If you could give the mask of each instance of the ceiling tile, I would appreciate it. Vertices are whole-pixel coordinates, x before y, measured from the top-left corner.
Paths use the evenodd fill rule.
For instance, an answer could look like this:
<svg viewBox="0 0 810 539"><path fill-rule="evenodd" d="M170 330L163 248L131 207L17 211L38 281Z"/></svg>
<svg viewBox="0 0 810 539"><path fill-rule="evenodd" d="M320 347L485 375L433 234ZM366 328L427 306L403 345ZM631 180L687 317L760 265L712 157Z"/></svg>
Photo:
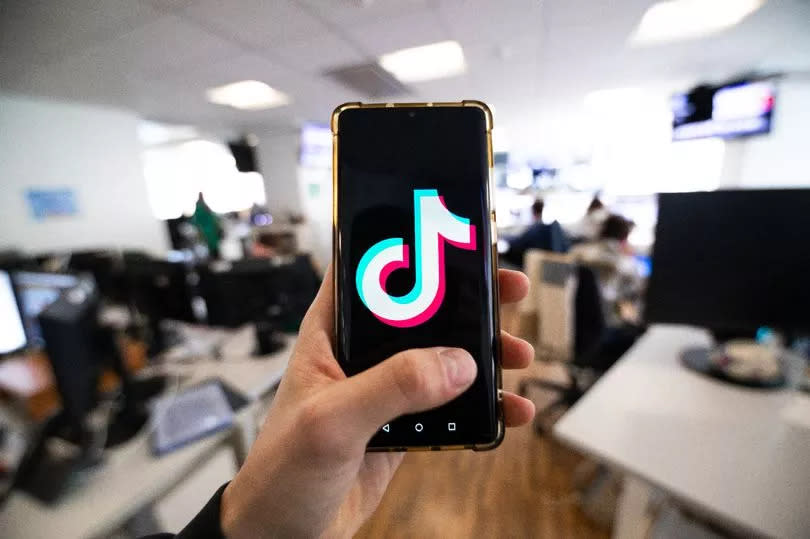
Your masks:
<svg viewBox="0 0 810 539"><path fill-rule="evenodd" d="M129 91L128 80L122 69L112 63L102 63L90 55L78 53L61 62L45 66L31 65L13 81L3 78L2 85L4 89L25 94L54 97L69 100L107 105L124 106L128 104Z"/></svg>
<svg viewBox="0 0 810 539"><path fill-rule="evenodd" d="M309 8L310 12L327 21L340 27L355 27L377 22L382 23L394 23L398 17L405 15L415 10L423 9L429 5L428 0L375 0L371 2L363 2L359 0L298 0L299 4Z"/></svg>
<svg viewBox="0 0 810 539"><path fill-rule="evenodd" d="M170 13L182 10L191 5L196 0L139 0L161 11Z"/></svg>
<svg viewBox="0 0 810 539"><path fill-rule="evenodd" d="M209 29L237 42L256 48L264 49L278 45L308 40L327 32L328 28L304 9L289 0L242 0L237 4L224 2L220 0L196 0L193 4L180 12L184 16Z"/></svg>
<svg viewBox="0 0 810 539"><path fill-rule="evenodd" d="M456 38L464 48L469 70L463 76L415 84L413 100L479 98L496 105L496 117L532 115L539 105L580 99L576 96L597 88L681 81L715 80L750 69L810 69L810 33L806 32L810 6L806 0L773 0L731 30L705 39L646 48L628 48L626 38L652 0L603 1L597 0L323 0L108 0L101 4L98 0L0 0L0 87L14 92L132 108L154 118L221 126L289 125L304 119L326 123L336 103L368 99L321 75L324 71L402 48ZM291 95L289 106L260 112L246 112L207 103L203 92L209 87L248 78L261 80Z"/></svg>
<svg viewBox="0 0 810 539"><path fill-rule="evenodd" d="M495 42L521 34L537 34L542 32L541 0L501 0L497 1L483 0L438 0L437 9L442 21L452 33L455 39L482 40Z"/></svg>
<svg viewBox="0 0 810 539"><path fill-rule="evenodd" d="M253 52L241 52L237 55L225 58L218 61L205 62L159 77L164 81L201 91L207 88L243 80L260 80L281 91L289 94L289 85L295 83L302 79L305 75Z"/></svg>
<svg viewBox="0 0 810 539"><path fill-rule="evenodd" d="M473 77L468 73L459 76L416 83L411 85L415 93L414 99L421 101L459 101L465 99L480 99L477 91L474 87Z"/></svg>
<svg viewBox="0 0 810 539"><path fill-rule="evenodd" d="M326 32L313 39L279 46L273 48L273 54L287 65L308 73L319 73L342 66L360 63L368 58L355 46L330 32Z"/></svg>
<svg viewBox="0 0 810 539"><path fill-rule="evenodd" d="M243 50L235 44L210 33L191 23L172 15L164 15L161 19L138 28L111 41L93 47L87 51L103 61L117 62L130 72L152 76L184 71L201 64L205 64L241 54Z"/></svg>
<svg viewBox="0 0 810 539"><path fill-rule="evenodd" d="M497 44L481 41L463 41L462 44L467 62L471 69L484 72L494 63L503 63L507 64L521 62L526 63L539 61L543 48L540 36L519 35L506 37Z"/></svg>
<svg viewBox="0 0 810 539"><path fill-rule="evenodd" d="M395 19L397 20L389 24L372 23L346 29L347 34L363 48L366 53L374 57L401 49L423 45L451 39L451 36L431 10L423 9Z"/></svg>
<svg viewBox="0 0 810 539"><path fill-rule="evenodd" d="M639 22L647 8L660 0L622 0L620 6L615 2L600 0L579 0L575 2L568 0L543 0L542 7L543 16L548 27L565 28L571 26L588 26L597 30L599 26L620 21L625 22L629 21L633 26Z"/></svg>
<svg viewBox="0 0 810 539"><path fill-rule="evenodd" d="M56 2L44 0L27 0L0 4L0 57L14 59L14 63L31 65L53 63L68 55L131 30L160 16L159 12L148 6L137 2L125 0L112 0L101 3L95 0L72 0L68 2ZM6 59L5 64L13 63Z"/></svg>

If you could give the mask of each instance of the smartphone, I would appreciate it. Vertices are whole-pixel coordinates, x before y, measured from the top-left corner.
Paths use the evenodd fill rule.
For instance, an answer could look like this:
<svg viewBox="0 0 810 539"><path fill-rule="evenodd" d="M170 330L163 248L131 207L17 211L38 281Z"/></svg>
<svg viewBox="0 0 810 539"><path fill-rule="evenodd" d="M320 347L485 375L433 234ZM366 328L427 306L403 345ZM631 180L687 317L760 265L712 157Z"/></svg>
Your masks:
<svg viewBox="0 0 810 539"><path fill-rule="evenodd" d="M356 374L405 349L441 346L465 348L478 362L478 375L471 387L452 402L427 412L400 417L381 427L367 446L369 450L395 450L490 449L499 445L504 433L500 391L501 386L495 217L491 208L492 116L488 106L476 100L456 103L343 104L332 115L333 149L333 198L336 349L338 361L348 376Z"/></svg>

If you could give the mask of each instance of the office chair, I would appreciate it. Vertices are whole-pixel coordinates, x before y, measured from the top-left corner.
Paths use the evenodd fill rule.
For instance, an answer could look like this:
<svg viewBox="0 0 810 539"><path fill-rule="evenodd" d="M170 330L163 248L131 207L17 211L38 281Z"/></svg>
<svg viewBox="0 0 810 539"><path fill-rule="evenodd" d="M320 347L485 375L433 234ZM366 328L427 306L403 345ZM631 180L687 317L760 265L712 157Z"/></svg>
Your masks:
<svg viewBox="0 0 810 539"><path fill-rule="evenodd" d="M607 370L632 344L640 333L636 330L612 330L606 326L599 287L594 271L589 267L575 264L569 260L560 260L543 253L539 258L542 268L540 272L541 282L538 288L539 330L538 357L564 362L567 380L563 383L536 377L523 379L519 386L519 395L526 396L530 387L534 387L552 391L560 395L543 409L539 410L535 418L535 429L541 435L548 431L547 420L556 411L570 407L580 398L600 374ZM572 329L557 342L569 342L568 354L558 353L565 349L552 347L552 354L547 353L548 344L542 340L559 331L562 326Z"/></svg>
<svg viewBox="0 0 810 539"><path fill-rule="evenodd" d="M536 358L548 361L567 361L570 354L571 345L570 338L573 333L570 326L571 318L568 314L572 302L568 299L575 289L575 282L570 280L571 274L569 270L573 262L570 256L532 248L525 253L523 269L528 277L530 284L528 294L517 304L518 322L517 334L535 345ZM542 278L544 269L548 272L547 279ZM542 325L543 314L549 323Z"/></svg>

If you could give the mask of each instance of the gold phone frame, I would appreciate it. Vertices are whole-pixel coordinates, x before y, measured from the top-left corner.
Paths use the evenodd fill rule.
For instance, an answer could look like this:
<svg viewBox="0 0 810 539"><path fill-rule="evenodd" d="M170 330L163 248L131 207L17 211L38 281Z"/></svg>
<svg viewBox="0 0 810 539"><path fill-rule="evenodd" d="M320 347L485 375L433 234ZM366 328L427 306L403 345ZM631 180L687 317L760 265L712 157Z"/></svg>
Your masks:
<svg viewBox="0 0 810 539"><path fill-rule="evenodd" d="M500 445L505 435L505 424L503 412L502 379L502 367L500 363L502 354L500 330L496 215L492 205L493 158L492 134L493 120L491 109L483 102L474 100L464 100L459 102L374 103L349 102L340 105L333 111L330 122L332 134L332 225L333 247L332 251L335 348L339 346L337 331L340 305L338 299L338 257L340 250L340 237L338 231L338 206L337 202L338 186L338 119L340 114L346 110L365 108L394 108L473 107L482 110L485 116L488 165L486 188L486 199L490 222L491 250L492 297L493 301L492 309L495 332L495 364L496 404L498 428L495 439L491 442L484 444L374 447L366 450L374 452L432 451L470 449L477 451L491 450Z"/></svg>

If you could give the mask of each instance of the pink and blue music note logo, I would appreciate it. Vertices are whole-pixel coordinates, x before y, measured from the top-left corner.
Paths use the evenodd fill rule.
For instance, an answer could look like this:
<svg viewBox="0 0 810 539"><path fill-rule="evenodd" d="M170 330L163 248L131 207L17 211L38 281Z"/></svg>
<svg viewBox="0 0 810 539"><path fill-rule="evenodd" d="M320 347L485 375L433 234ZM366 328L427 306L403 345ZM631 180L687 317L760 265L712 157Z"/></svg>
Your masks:
<svg viewBox="0 0 810 539"><path fill-rule="evenodd" d="M389 276L394 270L410 267L409 247L402 238L390 238L382 240L368 249L361 259L356 274L356 286L360 299L376 318L388 325L405 328L419 325L430 319L440 307L444 297L446 285L446 273L444 253L445 243L467 250L476 250L475 226L471 224L469 219L458 216L448 210L443 199L435 189L414 190L415 270L415 282L413 288L404 296L392 296L386 292L386 283Z"/></svg>

